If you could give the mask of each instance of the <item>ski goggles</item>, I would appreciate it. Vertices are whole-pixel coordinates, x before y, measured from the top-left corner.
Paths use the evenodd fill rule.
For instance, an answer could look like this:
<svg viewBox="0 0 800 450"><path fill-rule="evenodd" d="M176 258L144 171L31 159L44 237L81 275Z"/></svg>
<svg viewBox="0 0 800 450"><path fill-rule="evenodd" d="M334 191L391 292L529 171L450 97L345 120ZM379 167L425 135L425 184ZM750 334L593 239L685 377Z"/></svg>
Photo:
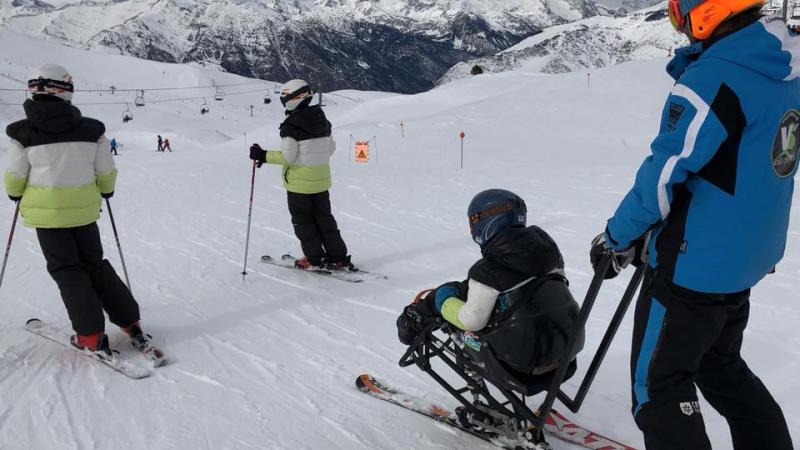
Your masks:
<svg viewBox="0 0 800 450"><path fill-rule="evenodd" d="M512 202L508 202L500 205L495 206L486 210L473 214L469 217L470 225L473 226L485 218L504 213L510 211L514 208L514 204Z"/></svg>
<svg viewBox="0 0 800 450"><path fill-rule="evenodd" d="M310 86L306 85L299 89L285 95L282 93L280 100L283 106L286 106L287 103L292 100L301 97L310 97L312 93Z"/></svg>
<svg viewBox="0 0 800 450"><path fill-rule="evenodd" d="M74 92L74 87L73 83L69 82L50 79L39 78L35 79L28 80L28 88L31 93L53 93Z"/></svg>
<svg viewBox="0 0 800 450"><path fill-rule="evenodd" d="M685 17L681 14L680 9L680 0L669 0L668 5L668 13L670 21L675 30L682 31L685 23Z"/></svg>

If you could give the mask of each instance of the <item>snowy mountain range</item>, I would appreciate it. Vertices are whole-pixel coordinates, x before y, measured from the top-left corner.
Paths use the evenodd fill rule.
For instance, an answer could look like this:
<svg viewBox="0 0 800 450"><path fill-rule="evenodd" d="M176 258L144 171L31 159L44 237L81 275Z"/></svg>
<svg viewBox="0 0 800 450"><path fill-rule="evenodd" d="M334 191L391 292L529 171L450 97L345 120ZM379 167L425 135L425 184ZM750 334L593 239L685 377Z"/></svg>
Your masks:
<svg viewBox="0 0 800 450"><path fill-rule="evenodd" d="M667 57L674 48L688 44L685 37L675 32L668 19L666 5L660 4L626 15L613 16L601 15L550 28L541 33L526 39L516 45L497 54L459 63L446 73L440 82L446 82L467 76L476 64L485 72L500 72L515 69L546 73L563 73L609 66L628 61Z"/></svg>
<svg viewBox="0 0 800 450"><path fill-rule="evenodd" d="M404 92L415 92L427 89L453 65L467 59L493 55L550 26L567 23L598 14L598 9L591 0L253 0L249 1L191 0L0 0L0 28L57 41L81 48L98 49L157 61L217 65L230 72L242 75L280 81L295 77L309 78L327 89L351 88Z"/></svg>
<svg viewBox="0 0 800 450"><path fill-rule="evenodd" d="M344 90L324 96L338 149L331 159L334 185L330 193L337 221L356 265L390 277L354 284L262 264L259 255L301 252L288 212L280 167L266 165L256 172L254 197L250 197L252 169L248 148L254 141L269 149L280 145L278 126L284 116L279 102L260 103L273 85L194 65L167 64L79 49L0 30L0 129L22 117L25 81L43 59L67 66L77 82L74 102L86 116L101 119L121 147L116 159L119 175L112 203L132 287L142 313L142 326L173 360L145 380L130 380L70 350L25 331L24 323L34 317L67 329L69 321L38 244L35 230L17 225L0 296L0 449L226 450L281 449L348 450L499 450L496 446L358 392L353 382L357 375L368 371L410 394L452 409L460 404L417 367L400 368L397 361L406 349L397 339L396 317L420 290L463 277L482 253L469 236L466 206L476 192L497 187L512 190L527 200L529 222L545 229L560 247L573 296L582 301L593 277L587 248L627 191L658 127L662 106L674 82L663 70L666 58L632 62L593 71L589 90L583 73L544 75L518 70L465 78L413 96ZM742 354L782 407L794 442L800 442L800 292L800 197L795 197L785 258L754 290ZM579 413L566 413L574 421L641 450L645 445L631 413L629 374L633 323L631 306ZM603 285L586 327L586 347L578 358L578 372L563 388L575 393L626 287L630 270ZM704 422L714 449L731 449L728 423L701 397ZM98 223L108 260L123 275L107 208ZM144 364L120 329L106 323L112 347L133 364ZM120 88L182 88L146 92L146 106L135 107L133 91L90 92L113 84ZM5 241L12 227L13 203L0 202L0 235ZM367 164L353 161L355 139L370 141L371 159ZM254 198L246 282L242 278L250 198ZM175 152L156 152L156 134L168 137ZM229 87L223 101L214 101L210 80ZM552 438L555 450L581 450ZM8 140L0 140L0 160L4 160ZM134 119L121 121L128 104ZM539 405L542 395L530 398L528 405ZM201 115L205 95L211 111ZM461 169L460 143L465 142Z"/></svg>

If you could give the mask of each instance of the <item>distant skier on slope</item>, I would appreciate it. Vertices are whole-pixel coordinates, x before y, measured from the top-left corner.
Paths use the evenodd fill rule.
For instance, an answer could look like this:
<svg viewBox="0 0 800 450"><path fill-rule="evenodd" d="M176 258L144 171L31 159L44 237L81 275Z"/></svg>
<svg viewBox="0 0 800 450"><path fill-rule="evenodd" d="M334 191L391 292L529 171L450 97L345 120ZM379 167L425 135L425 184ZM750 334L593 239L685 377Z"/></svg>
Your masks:
<svg viewBox="0 0 800 450"><path fill-rule="evenodd" d="M166 136L163 141L163 145L162 149L164 150L168 150L171 152L172 152L169 139Z"/></svg>
<svg viewBox="0 0 800 450"><path fill-rule="evenodd" d="M281 149L266 151L257 144L253 144L250 149L250 158L258 163L259 168L263 163L282 165L284 186L287 190L288 206L296 236L300 241L304 256L295 262L296 267L303 269L355 270L331 210L329 190L332 185L329 161L335 150L335 143L331 136L331 126L320 105L310 106L314 93L304 80L294 79L282 86L280 99L286 110L286 118L280 126Z"/></svg>
<svg viewBox="0 0 800 450"><path fill-rule="evenodd" d="M119 155L118 154L117 150L118 146L117 142L115 138L112 138L111 142L110 140L110 152L115 155Z"/></svg>
<svg viewBox="0 0 800 450"><path fill-rule="evenodd" d="M728 420L734 449L791 450L793 446L781 408L741 357L742 338L748 321L750 289L775 268L784 253L800 144L800 39L790 35L780 17L761 17L762 0L670 0L669 14L675 29L687 35L693 45L679 49L666 69L677 82L667 99L659 132L638 172L635 183L605 227L605 232L592 241L591 258L595 266L605 253L612 252L616 259L607 276L615 277L638 253L633 243L649 231L649 267L635 312L631 363L634 419L643 433L647 449L711 449L696 393L696 386L713 407Z"/></svg>
<svg viewBox="0 0 800 450"><path fill-rule="evenodd" d="M163 144L163 139L161 135L157 135L157 151L161 151L162 152L164 151Z"/></svg>
<svg viewBox="0 0 800 450"><path fill-rule="evenodd" d="M104 358L112 356L105 330L103 310L108 313L110 321L124 330L138 349L148 340L139 326L140 314L138 304L108 261L104 257L97 224L102 198L110 198L114 192L117 171L108 147L104 125L99 121L81 116L80 111L70 103L74 89L71 75L63 67L47 64L39 68L27 85L33 100L26 100L23 106L28 118L8 125L6 132L11 139L7 154L7 168L5 174L5 187L10 199L18 203L25 225L34 228L47 264L47 269L59 288L76 336L72 336L72 344L79 349L89 349Z"/></svg>
<svg viewBox="0 0 800 450"><path fill-rule="evenodd" d="M570 334L574 331L578 305L569 293L564 275L564 262L556 243L545 231L536 226L526 226L527 209L524 200L508 190L491 189L476 195L467 209L472 240L480 246L483 257L470 268L467 281L450 282L428 292L423 291L414 302L406 307L396 322L400 341L408 346L418 343L424 332L443 324L443 329L461 343L464 354L456 357L456 361L470 359L470 370L480 370L479 377L497 386L515 390L523 385L536 386L525 395L532 395L547 388L565 348ZM575 373L574 358L567 373L568 377ZM576 355L583 345L583 334L581 330Z"/></svg>

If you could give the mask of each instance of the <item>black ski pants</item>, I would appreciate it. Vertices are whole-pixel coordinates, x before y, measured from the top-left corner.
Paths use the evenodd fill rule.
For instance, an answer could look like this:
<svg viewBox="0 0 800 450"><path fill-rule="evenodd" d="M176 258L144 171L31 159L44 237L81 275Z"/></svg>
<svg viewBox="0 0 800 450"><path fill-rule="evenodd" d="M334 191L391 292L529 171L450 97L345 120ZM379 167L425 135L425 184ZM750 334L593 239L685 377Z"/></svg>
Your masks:
<svg viewBox="0 0 800 450"><path fill-rule="evenodd" d="M782 411L767 389L742 359L740 352L749 314L749 290L731 294L709 294L696 292L677 286L657 271L647 274L642 292L636 305L631 366L633 390L633 411L636 423L643 433L647 450L709 450L711 446L706 434L695 387L699 388L705 398L729 423L734 450L793 450L792 442Z"/></svg>
<svg viewBox="0 0 800 450"><path fill-rule="evenodd" d="M295 234L300 241L303 252L312 264L319 265L325 257L335 261L341 260L347 256L347 248L342 238L335 219L331 212L330 200L328 191L314 194L303 194L287 192L289 209Z"/></svg>
<svg viewBox="0 0 800 450"><path fill-rule="evenodd" d="M138 304L108 261L104 259L98 228L96 222L82 227L53 229L37 228L38 239L47 263L47 269L58 286L74 330L78 335L87 335L104 331L104 316L103 311L107 312L111 322L121 327L128 326L140 320Z"/></svg>

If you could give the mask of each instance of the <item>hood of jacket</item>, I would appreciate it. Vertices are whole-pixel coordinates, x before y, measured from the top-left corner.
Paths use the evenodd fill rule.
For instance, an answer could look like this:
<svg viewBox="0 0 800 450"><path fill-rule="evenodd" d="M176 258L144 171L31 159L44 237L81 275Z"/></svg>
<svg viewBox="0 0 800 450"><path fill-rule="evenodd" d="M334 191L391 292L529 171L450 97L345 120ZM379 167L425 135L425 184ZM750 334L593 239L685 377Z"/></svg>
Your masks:
<svg viewBox="0 0 800 450"><path fill-rule="evenodd" d="M288 116L280 126L280 137L291 137L298 141L323 137L330 136L332 127L330 123L327 119L320 105L316 105L297 109Z"/></svg>
<svg viewBox="0 0 800 450"><path fill-rule="evenodd" d="M695 61L715 59L738 65L773 80L780 81L789 81L797 78L800 73L800 37L789 30L785 22L779 17L764 17L747 26L713 41L698 43L676 50L675 58L668 64L667 71L677 80L686 68Z"/></svg>
<svg viewBox="0 0 800 450"><path fill-rule="evenodd" d="M469 272L469 278L480 282L500 291L504 291L531 277L537 277L559 270L563 270L564 264L563 258L555 242L544 230L535 226L530 226L526 228L510 228L497 235L481 248L483 258L474 264Z"/></svg>
<svg viewBox="0 0 800 450"><path fill-rule="evenodd" d="M562 269L564 265L563 259L557 246L550 236L540 228L535 226L524 228L511 228L497 235L481 249L483 257L488 260L520 273L530 276L537 276L546 274L556 269Z"/></svg>
<svg viewBox="0 0 800 450"><path fill-rule="evenodd" d="M78 126L82 117L80 111L69 102L58 100L41 100L35 101L28 99L23 104L24 111L29 122L37 129L46 133L62 133L70 130Z"/></svg>

